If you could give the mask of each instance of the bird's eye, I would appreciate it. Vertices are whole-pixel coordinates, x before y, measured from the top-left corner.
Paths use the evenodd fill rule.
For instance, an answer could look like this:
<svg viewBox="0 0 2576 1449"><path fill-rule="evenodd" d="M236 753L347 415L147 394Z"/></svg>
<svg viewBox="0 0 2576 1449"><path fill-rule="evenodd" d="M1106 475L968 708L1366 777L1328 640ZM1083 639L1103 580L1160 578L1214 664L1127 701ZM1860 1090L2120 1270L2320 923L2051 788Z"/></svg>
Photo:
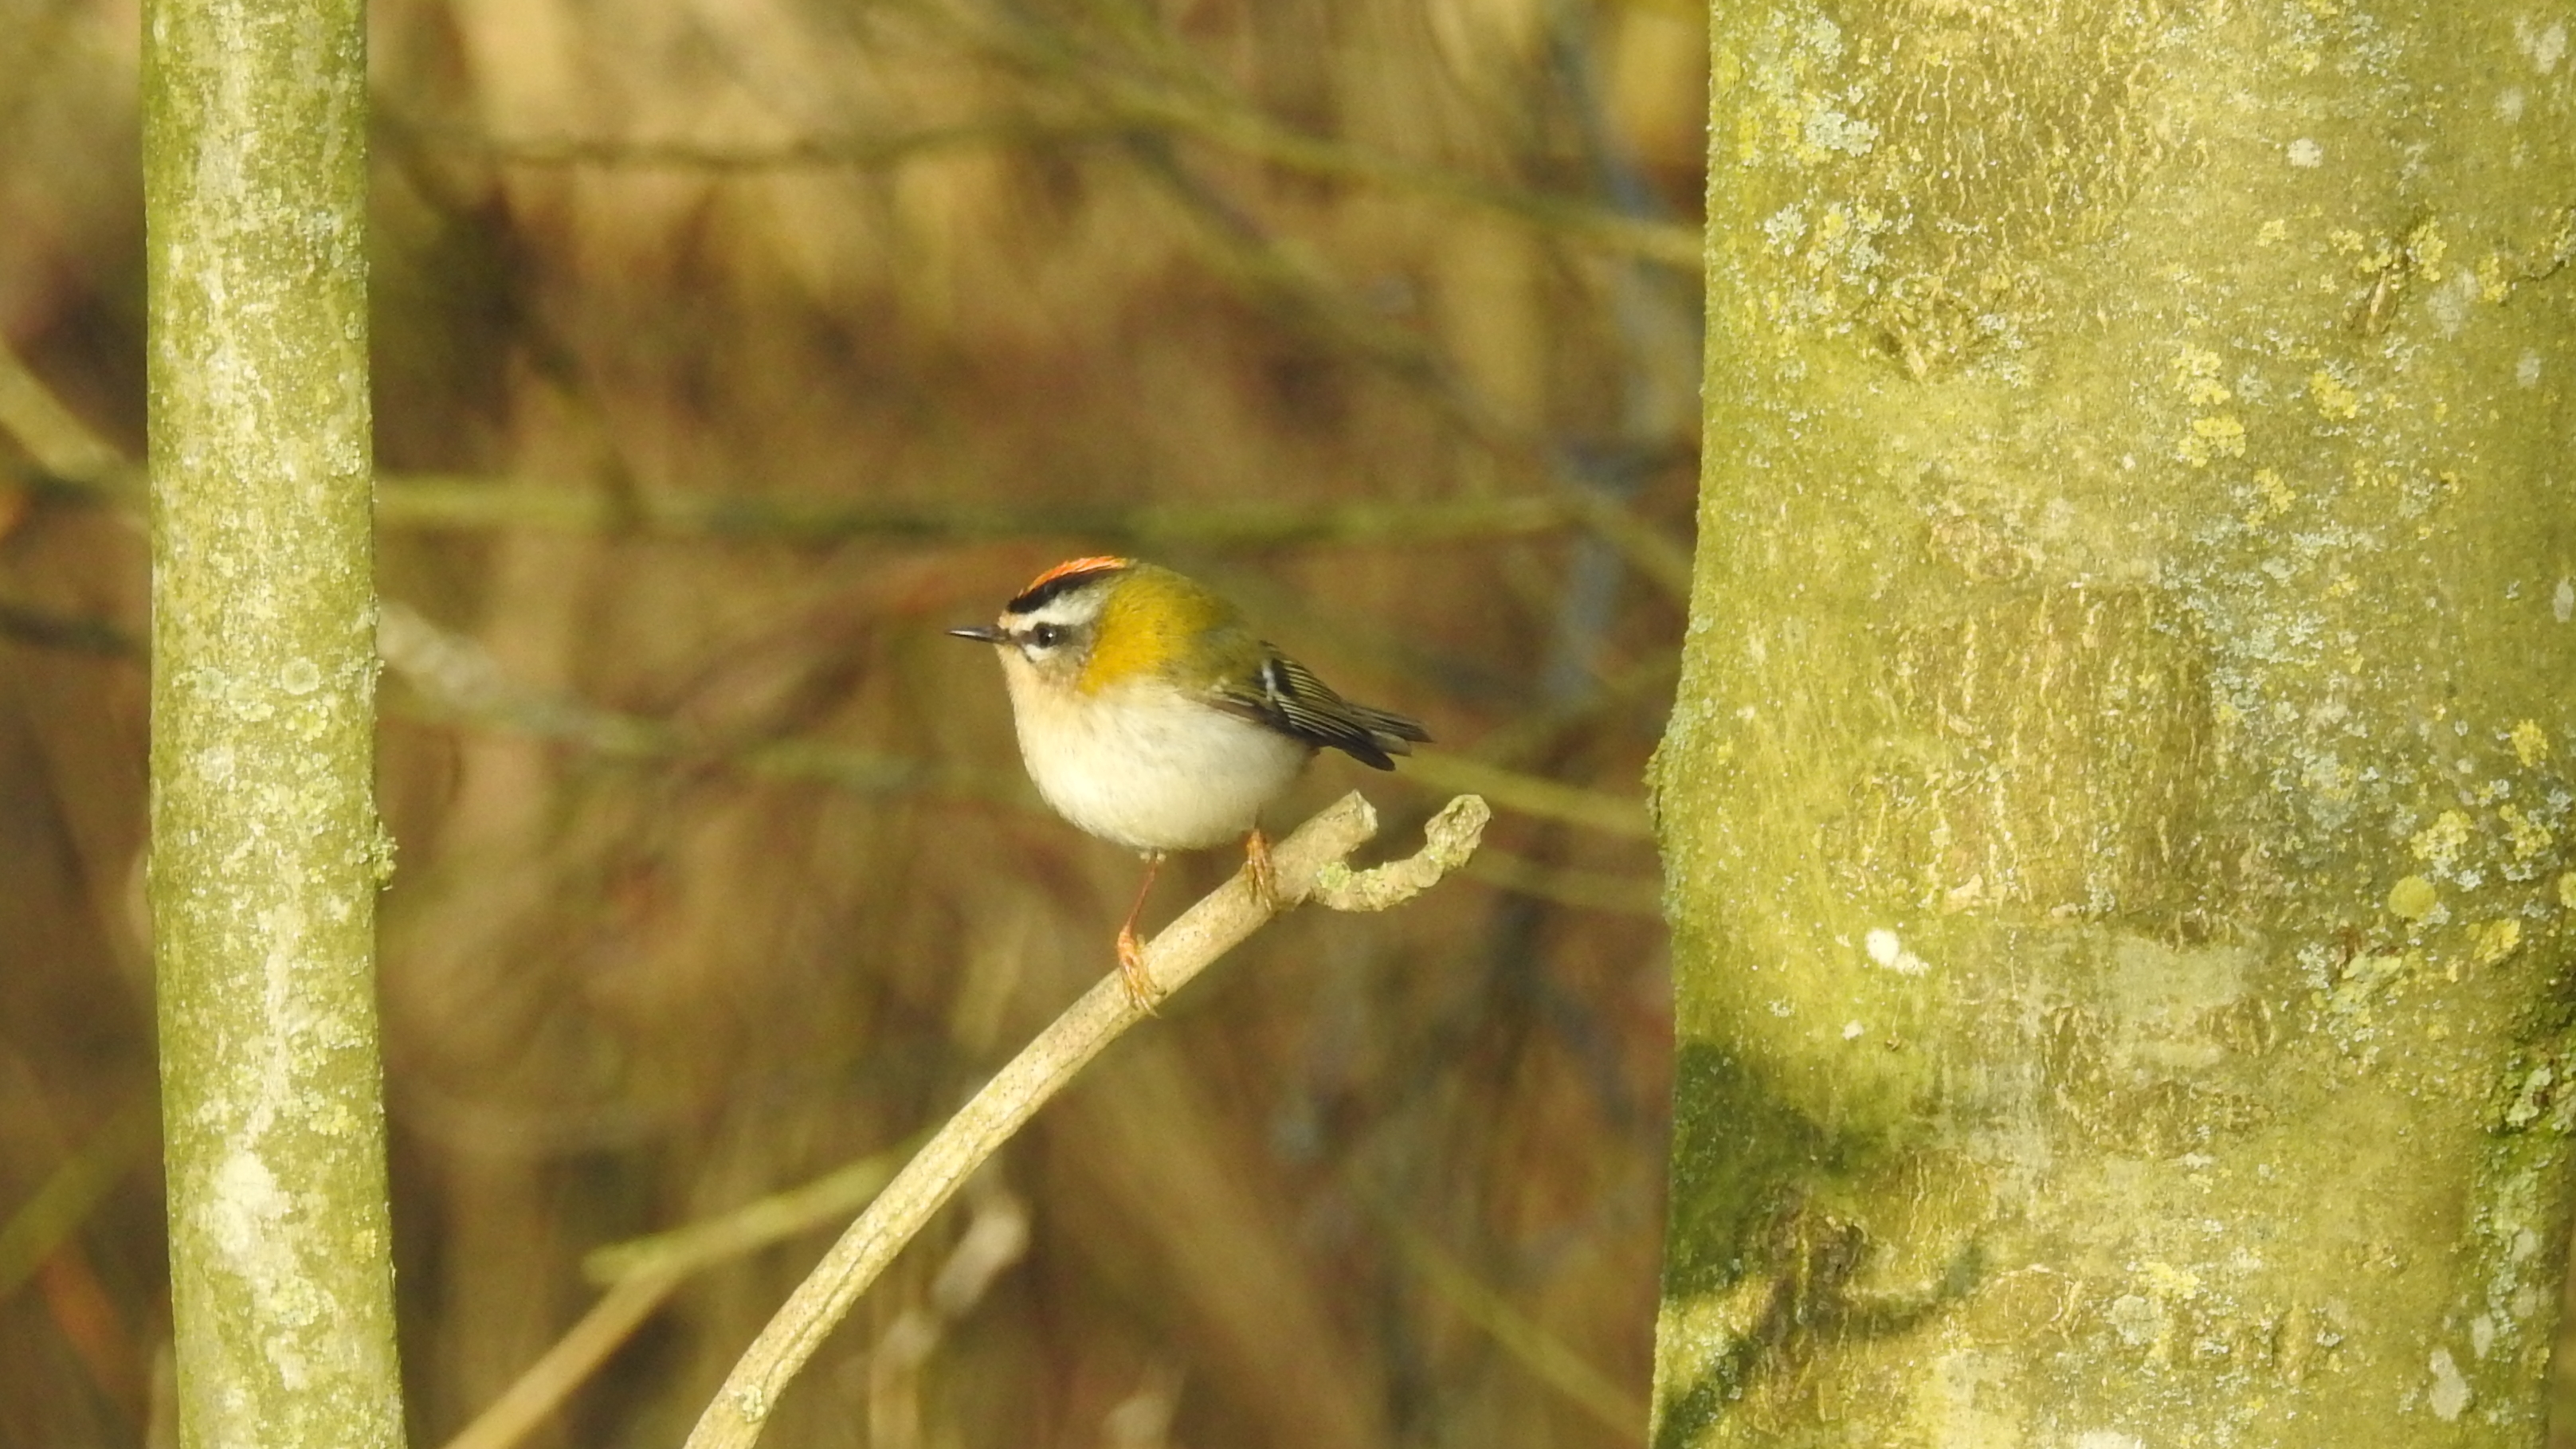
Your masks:
<svg viewBox="0 0 2576 1449"><path fill-rule="evenodd" d="M1028 638L1031 645L1039 649L1051 649L1063 643L1068 633L1065 626L1052 623L1042 623L1032 626L1028 632Z"/></svg>

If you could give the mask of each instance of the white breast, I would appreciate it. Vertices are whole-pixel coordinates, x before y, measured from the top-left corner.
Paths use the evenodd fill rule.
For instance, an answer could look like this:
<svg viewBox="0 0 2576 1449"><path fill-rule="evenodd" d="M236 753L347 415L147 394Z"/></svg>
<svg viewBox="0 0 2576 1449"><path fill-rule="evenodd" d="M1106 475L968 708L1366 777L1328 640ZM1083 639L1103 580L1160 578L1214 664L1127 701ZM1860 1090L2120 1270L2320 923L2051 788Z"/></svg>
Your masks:
<svg viewBox="0 0 2576 1449"><path fill-rule="evenodd" d="M1250 832L1260 811L1294 780L1314 752L1307 745L1229 713L1158 687L1115 689L1089 696L1039 686L1016 669L1007 669L1023 758L1043 797L1067 820L1089 833L1143 852L1205 848Z"/></svg>

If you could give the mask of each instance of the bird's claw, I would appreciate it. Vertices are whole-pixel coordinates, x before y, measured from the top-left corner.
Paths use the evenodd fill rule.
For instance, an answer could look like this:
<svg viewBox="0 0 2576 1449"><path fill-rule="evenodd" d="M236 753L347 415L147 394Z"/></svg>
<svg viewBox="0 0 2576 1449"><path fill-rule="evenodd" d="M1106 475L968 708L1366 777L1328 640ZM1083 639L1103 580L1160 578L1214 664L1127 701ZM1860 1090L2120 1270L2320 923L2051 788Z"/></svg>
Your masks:
<svg viewBox="0 0 2576 1449"><path fill-rule="evenodd" d="M1256 901L1266 913L1276 914L1281 907L1275 871L1266 835L1256 827L1248 836L1246 842L1247 865Z"/></svg>
<svg viewBox="0 0 2576 1449"><path fill-rule="evenodd" d="M1120 977L1131 1006L1144 1014L1154 1015L1156 995L1153 983L1145 968L1142 948L1131 926L1121 928L1116 945Z"/></svg>

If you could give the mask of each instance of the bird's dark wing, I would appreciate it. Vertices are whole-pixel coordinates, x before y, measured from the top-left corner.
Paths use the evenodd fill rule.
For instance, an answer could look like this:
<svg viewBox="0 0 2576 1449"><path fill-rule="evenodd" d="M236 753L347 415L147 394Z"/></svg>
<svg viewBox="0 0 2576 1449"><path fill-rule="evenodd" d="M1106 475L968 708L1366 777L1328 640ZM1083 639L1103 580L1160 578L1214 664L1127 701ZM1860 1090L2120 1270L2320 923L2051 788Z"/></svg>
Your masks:
<svg viewBox="0 0 2576 1449"><path fill-rule="evenodd" d="M1250 676L1221 682L1211 696L1219 707L1316 746L1336 748L1375 768L1392 770L1392 755L1409 753L1408 741L1429 742L1430 736L1420 723L1404 716L1346 701L1303 666L1264 643L1261 663Z"/></svg>

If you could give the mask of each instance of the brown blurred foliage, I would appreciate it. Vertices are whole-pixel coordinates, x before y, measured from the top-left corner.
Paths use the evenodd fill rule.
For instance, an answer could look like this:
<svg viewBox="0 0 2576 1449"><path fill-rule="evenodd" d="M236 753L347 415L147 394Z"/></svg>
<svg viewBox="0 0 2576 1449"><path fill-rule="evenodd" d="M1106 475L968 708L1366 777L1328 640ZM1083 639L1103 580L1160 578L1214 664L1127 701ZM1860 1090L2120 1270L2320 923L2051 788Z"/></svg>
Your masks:
<svg viewBox="0 0 2576 1449"><path fill-rule="evenodd" d="M1685 556L1696 432L1696 278L1671 265L1698 198L1706 47L1693 9L1556 0L915 0L383 1L375 9L377 414L382 469L440 478L476 519L385 528L379 566L389 614L382 800L402 854L384 914L383 971L401 1303L415 1443L445 1443L590 1306L589 1249L716 1215L911 1139L1102 970L1137 863L1044 815L1021 779L994 661L949 639L1055 557L1135 542L1117 510L1537 500L1591 525L1429 528L1341 542L1145 532L1158 557L1232 589L1279 640L1355 696L1425 717L1452 752L1627 801L1658 729L1682 612L1651 561ZM874 1292L781 1407L777 1445L1607 1445L1640 1437L1661 1217L1670 1013L1650 851L1638 834L1504 812L1482 874L1386 917L1292 916L1104 1060ZM167 1335L141 869L144 546L125 478L143 443L134 7L120 0L0 0L0 336L68 411L71 433L1 410L0 619L0 1444L153 1443L153 1375ZM826 1226L689 1278L523 1443L670 1444L830 1232ZM1356 784L1378 799L1398 850L1441 792L1326 761L1277 824ZM1165 872L1154 920L1233 867L1211 858ZM906 525L792 526L847 506L906 509Z"/></svg>

